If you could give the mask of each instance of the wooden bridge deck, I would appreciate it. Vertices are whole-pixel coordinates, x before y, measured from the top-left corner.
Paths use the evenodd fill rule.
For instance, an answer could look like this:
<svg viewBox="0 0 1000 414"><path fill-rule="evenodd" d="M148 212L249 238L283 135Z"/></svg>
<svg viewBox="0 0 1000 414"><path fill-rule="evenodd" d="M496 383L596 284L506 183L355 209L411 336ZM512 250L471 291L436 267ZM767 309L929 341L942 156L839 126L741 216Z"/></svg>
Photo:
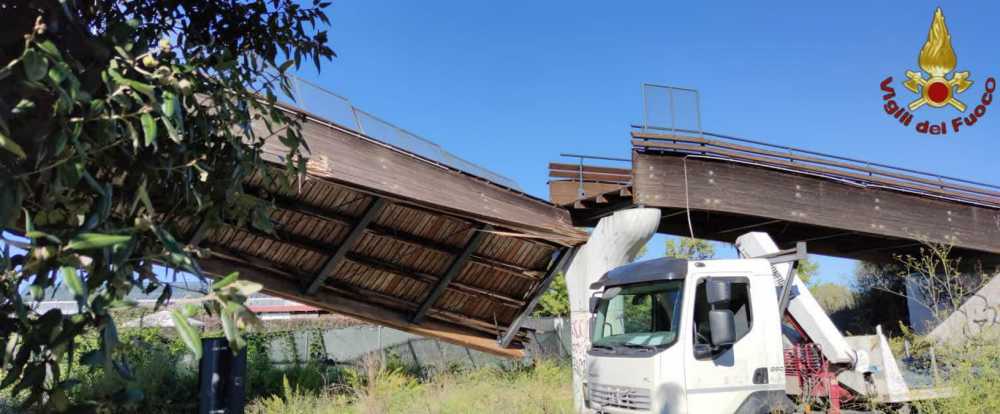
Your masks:
<svg viewBox="0 0 1000 414"><path fill-rule="evenodd" d="M299 188L284 191L260 174L246 183L250 193L273 204L274 233L269 233L233 224L209 229L192 222L181 225L190 242L211 252L199 262L207 272L221 276L237 269L244 278L262 283L267 293L376 323L505 356L521 356L520 344L527 338L519 323L533 308L540 293L545 290L573 246L585 241L586 234L573 228L568 212L547 202L420 157L307 113L301 131L312 152L307 174ZM265 147L269 160L281 165L282 145L274 139Z"/></svg>
<svg viewBox="0 0 1000 414"><path fill-rule="evenodd" d="M839 159L697 137L634 132L630 180L611 181L599 172L582 167L585 193L583 198L567 199L569 189L579 188L580 179L563 177L550 183L550 198L570 210L575 224L588 227L614 210L641 205L663 209L660 232L701 238L729 242L746 231L767 231L781 244L788 246L797 241L808 241L810 251L833 256L887 262L899 254L915 254L925 242L952 244L954 255L992 267L1000 264L1000 192L991 186L885 168Z"/></svg>

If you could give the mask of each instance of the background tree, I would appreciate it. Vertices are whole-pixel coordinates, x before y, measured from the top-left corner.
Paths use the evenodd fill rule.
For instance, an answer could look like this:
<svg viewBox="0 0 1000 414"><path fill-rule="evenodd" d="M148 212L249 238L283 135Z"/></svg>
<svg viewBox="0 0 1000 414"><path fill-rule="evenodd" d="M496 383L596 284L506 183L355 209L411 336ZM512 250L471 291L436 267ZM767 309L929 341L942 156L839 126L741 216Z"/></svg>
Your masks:
<svg viewBox="0 0 1000 414"><path fill-rule="evenodd" d="M848 287L834 283L826 282L824 283L818 283L809 287L811 293L826 313L831 315L839 311L849 309L854 306L855 300L854 294Z"/></svg>
<svg viewBox="0 0 1000 414"><path fill-rule="evenodd" d="M713 258L715 254L714 246L709 242L705 240L681 237L676 239L668 239L665 243L665 257L692 260L701 260Z"/></svg>
<svg viewBox="0 0 1000 414"><path fill-rule="evenodd" d="M799 278L804 284L809 285L813 282L813 278L819 273L819 263L811 260L811 255L805 259L800 261L797 266L797 271L796 273Z"/></svg>
<svg viewBox="0 0 1000 414"><path fill-rule="evenodd" d="M554 278L548 290L542 296L539 300L538 307L533 314L534 316L545 317L563 317L569 315L570 309L567 284L566 286L565 274L561 273Z"/></svg>
<svg viewBox="0 0 1000 414"><path fill-rule="evenodd" d="M539 301L538 308L533 312L533 316L542 317L561 317L568 316L570 311L568 291L564 273L556 276L549 288L542 296ZM644 256L648 251L648 245L642 245L628 261L632 262Z"/></svg>
<svg viewBox="0 0 1000 414"><path fill-rule="evenodd" d="M275 106L279 93L292 94L287 71L306 61L316 65L333 55L321 26L329 23L321 2L303 5L293 0L254 1L190 0L75 1L27 0L0 4L0 213L4 229L25 236L21 253L6 241L0 264L0 355L3 366L2 388L10 387L14 397L25 391L24 403L55 412L69 409L66 393L75 384L62 376L66 364L71 363L74 338L89 330L101 330L101 349L77 359L111 371L122 366L113 358L118 334L108 310L126 305L121 299L132 289L151 291L166 284L161 301L169 299L171 288L152 267L157 262L201 276L194 252L177 239L178 225L184 220L195 223L248 223L270 232L269 205L244 193L243 182L250 174L264 174L280 186L289 186L304 169L306 151L297 122ZM253 316L241 305L244 298L260 287L229 276L213 284L204 307L221 318L229 341L239 347L237 326ZM39 316L22 293L27 289L35 301L59 282L68 286L78 303L79 313L69 316L55 309ZM260 157L264 140L274 137L286 145L285 166L270 169ZM196 354L201 349L196 335L177 314L181 336Z"/></svg>

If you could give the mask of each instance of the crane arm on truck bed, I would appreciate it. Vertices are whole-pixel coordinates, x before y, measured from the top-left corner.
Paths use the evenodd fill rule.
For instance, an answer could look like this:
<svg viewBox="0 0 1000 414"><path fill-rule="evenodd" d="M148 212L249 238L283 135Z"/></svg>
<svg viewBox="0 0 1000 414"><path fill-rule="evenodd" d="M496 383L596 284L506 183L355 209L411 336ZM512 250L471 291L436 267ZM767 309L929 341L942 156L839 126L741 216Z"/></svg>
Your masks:
<svg viewBox="0 0 1000 414"><path fill-rule="evenodd" d="M802 281L793 272L793 260L772 260L772 267L775 274L775 284L779 291L779 300L788 300L787 313L820 348L826 358L833 363L850 365L852 368L858 365L859 358L866 359L851 348L845 338L836 327ZM780 254L780 250L766 232L751 232L737 238L736 246L741 258L768 258ZM788 297L781 296L788 280L792 282Z"/></svg>

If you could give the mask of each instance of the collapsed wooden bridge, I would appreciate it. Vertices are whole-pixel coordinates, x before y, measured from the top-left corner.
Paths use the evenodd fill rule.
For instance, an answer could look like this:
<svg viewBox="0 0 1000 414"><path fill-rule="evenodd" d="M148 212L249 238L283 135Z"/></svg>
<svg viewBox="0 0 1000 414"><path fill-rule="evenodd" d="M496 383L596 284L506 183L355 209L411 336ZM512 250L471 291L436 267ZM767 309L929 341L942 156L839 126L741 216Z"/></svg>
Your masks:
<svg viewBox="0 0 1000 414"><path fill-rule="evenodd" d="M301 188L283 191L260 175L246 183L251 193L274 204L272 215L276 228L271 234L246 226L226 225L210 228L190 222L184 229L190 244L206 249L211 256L199 260L205 271L216 276L239 270L242 278L259 282L267 293L390 327L505 356L520 356L527 332L519 327L556 274L555 269L569 258L571 248L585 240L586 234L573 228L568 212L543 200L415 154L311 114L288 107L307 116L301 131L312 153ZM279 154L286 153L275 139L264 149L272 162L283 164Z"/></svg>
<svg viewBox="0 0 1000 414"><path fill-rule="evenodd" d="M993 267L1000 263L1000 187L707 133L689 134L642 129L632 132L633 148L629 168L551 163L550 202L522 193L512 182L449 154L436 158L437 146L349 105L346 111L328 111L321 116L288 106L285 110L305 116L301 132L311 151L307 174L297 189L283 190L260 174L247 183L250 193L273 203L274 232L229 224L211 228L201 223L180 223L188 242L210 252L200 263L209 274L222 275L238 270L243 278L260 282L268 293L371 322L505 356L518 357L531 332L520 327L560 269L588 235L576 227L590 227L614 211L641 206L663 209L659 232L730 242L747 230L767 231L781 245L805 240L816 253L883 262L898 254L913 253L925 242L953 244L955 253ZM276 139L264 148L269 160L281 166L284 149Z"/></svg>

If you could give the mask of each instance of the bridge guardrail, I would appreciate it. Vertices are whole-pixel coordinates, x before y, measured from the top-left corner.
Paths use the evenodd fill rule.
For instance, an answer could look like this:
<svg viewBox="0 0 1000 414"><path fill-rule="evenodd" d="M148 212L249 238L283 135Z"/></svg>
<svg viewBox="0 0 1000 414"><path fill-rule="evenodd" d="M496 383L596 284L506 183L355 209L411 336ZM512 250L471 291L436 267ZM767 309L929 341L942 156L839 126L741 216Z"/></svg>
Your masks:
<svg viewBox="0 0 1000 414"><path fill-rule="evenodd" d="M683 129L632 125L644 131L633 131L633 146L650 150L728 158L824 175L833 178L890 187L906 191L930 194L993 207L1000 207L1000 194L999 187L995 185L844 157L808 150L708 132ZM649 130L659 130L670 134L649 133ZM735 142L755 144L755 146L742 145ZM723 141L703 137L719 138Z"/></svg>
<svg viewBox="0 0 1000 414"><path fill-rule="evenodd" d="M501 186L521 191L521 187L511 179L454 155L439 145L419 135L397 126L353 105L349 99L314 83L294 75L289 75L292 81L295 97L283 97L285 101L291 99L290 104L321 117L344 128L348 128L381 142L441 164L490 181Z"/></svg>
<svg viewBox="0 0 1000 414"><path fill-rule="evenodd" d="M708 155L754 163L764 163L794 170L801 169L839 179L892 187L906 191L927 193L1000 208L1000 186L996 185L814 151L796 147L772 144L768 142L704 131L701 123L700 94L694 89L644 83L642 87L642 98L643 102L642 123L631 127L638 130L631 135L640 142L633 142L633 146L640 148L647 146L656 151ZM648 145L643 142L655 142Z"/></svg>

